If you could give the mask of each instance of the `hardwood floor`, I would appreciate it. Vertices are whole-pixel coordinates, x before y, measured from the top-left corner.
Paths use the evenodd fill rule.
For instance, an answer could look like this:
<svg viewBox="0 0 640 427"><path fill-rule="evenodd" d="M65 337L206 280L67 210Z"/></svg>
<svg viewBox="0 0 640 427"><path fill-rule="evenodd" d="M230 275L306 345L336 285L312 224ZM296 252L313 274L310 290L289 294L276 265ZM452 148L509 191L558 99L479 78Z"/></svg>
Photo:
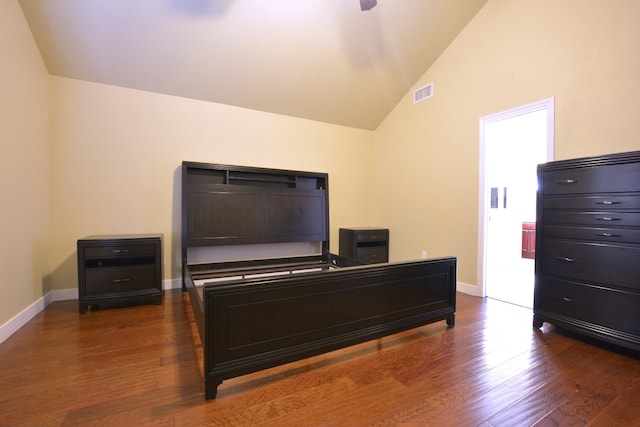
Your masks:
<svg viewBox="0 0 640 427"><path fill-rule="evenodd" d="M0 345L0 426L131 426L135 425L182 426L218 425L331 426L411 425L438 426L563 426L567 425L618 426L640 425L640 355L590 341L563 332L546 323L541 331L533 330L531 310L497 301L459 294L455 328L447 328L444 321L352 347L223 382L216 400L204 401L202 352L186 295L168 290L163 304L105 309L78 314L77 301L55 302Z"/></svg>

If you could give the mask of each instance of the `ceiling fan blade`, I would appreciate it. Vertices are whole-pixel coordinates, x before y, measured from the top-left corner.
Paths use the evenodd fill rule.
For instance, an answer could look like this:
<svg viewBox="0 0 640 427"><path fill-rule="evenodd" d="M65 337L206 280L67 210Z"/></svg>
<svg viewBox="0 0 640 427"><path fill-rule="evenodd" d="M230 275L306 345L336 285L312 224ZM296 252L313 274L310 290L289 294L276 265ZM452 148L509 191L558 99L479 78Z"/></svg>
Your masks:
<svg viewBox="0 0 640 427"><path fill-rule="evenodd" d="M360 6L362 11L367 11L373 8L373 7L377 5L377 0L360 0Z"/></svg>

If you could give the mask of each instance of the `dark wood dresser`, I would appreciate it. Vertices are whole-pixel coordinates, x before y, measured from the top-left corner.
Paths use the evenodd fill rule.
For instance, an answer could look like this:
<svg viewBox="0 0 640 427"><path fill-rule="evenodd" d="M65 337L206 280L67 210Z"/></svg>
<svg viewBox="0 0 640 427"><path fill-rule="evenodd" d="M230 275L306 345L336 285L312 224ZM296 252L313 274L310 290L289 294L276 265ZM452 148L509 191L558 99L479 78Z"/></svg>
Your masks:
<svg viewBox="0 0 640 427"><path fill-rule="evenodd" d="M383 263L388 262L389 236L389 230L380 228L361 227L357 228L339 228L339 255L347 258L354 259L365 264Z"/></svg>
<svg viewBox="0 0 640 427"><path fill-rule="evenodd" d="M538 328L545 322L625 347L640 351L640 151L603 156L551 162L538 166L538 181L535 291L533 325Z"/></svg>
<svg viewBox="0 0 640 427"><path fill-rule="evenodd" d="M119 301L132 302L147 299L157 304L162 304L162 234L138 234L136 235L100 235L88 236L77 241L78 276L79 296L79 311L84 314L91 305Z"/></svg>

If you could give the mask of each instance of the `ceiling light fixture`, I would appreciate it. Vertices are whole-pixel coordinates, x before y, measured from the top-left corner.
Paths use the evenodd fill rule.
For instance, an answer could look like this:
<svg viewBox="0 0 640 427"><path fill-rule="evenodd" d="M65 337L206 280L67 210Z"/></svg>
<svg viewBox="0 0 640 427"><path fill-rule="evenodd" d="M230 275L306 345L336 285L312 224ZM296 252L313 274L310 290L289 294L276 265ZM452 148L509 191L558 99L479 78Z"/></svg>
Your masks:
<svg viewBox="0 0 640 427"><path fill-rule="evenodd" d="M360 0L360 6L362 11L366 11L370 10L375 6L377 5L377 0Z"/></svg>

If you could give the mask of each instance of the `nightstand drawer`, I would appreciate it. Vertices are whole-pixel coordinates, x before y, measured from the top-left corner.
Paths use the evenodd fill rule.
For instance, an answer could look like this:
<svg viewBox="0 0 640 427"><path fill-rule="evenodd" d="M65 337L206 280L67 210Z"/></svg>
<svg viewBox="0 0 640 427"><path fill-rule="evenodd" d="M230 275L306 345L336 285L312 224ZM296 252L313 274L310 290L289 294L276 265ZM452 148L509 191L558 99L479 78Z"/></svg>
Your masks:
<svg viewBox="0 0 640 427"><path fill-rule="evenodd" d="M386 242L388 239L388 230L367 230L365 231L358 231L354 233L357 242L378 242L376 241Z"/></svg>
<svg viewBox="0 0 640 427"><path fill-rule="evenodd" d="M86 270L86 294L100 294L116 292L124 292L154 288L156 282L155 267L154 265L120 268L91 268Z"/></svg>
<svg viewBox="0 0 640 427"><path fill-rule="evenodd" d="M535 311L555 313L562 316L587 322L632 334L640 335L640 324L638 320L640 303L640 294L593 286L582 285L577 283L547 278L543 278L536 283Z"/></svg>
<svg viewBox="0 0 640 427"><path fill-rule="evenodd" d="M131 245L123 244L118 246L88 247L84 249L84 258L102 258L125 257L129 256L133 257L142 256L154 256L156 248L152 245Z"/></svg>
<svg viewBox="0 0 640 427"><path fill-rule="evenodd" d="M357 259L363 262L368 264L373 263L382 263L387 262L387 250L386 246L367 246L363 247L358 247L356 250L356 255Z"/></svg>

